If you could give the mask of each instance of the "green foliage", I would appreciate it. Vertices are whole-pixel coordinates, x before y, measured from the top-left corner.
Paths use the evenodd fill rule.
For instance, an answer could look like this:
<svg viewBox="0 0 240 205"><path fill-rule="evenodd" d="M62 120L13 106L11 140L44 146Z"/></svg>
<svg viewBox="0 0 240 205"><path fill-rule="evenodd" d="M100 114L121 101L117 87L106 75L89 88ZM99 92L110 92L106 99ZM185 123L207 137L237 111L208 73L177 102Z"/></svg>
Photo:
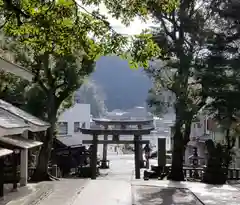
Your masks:
<svg viewBox="0 0 240 205"><path fill-rule="evenodd" d="M1 0L5 6L2 11L6 17L5 28L7 32L11 35L19 37L20 41L30 45L36 49L39 53L50 52L53 50L60 55L73 52L73 50L79 49L86 52L89 58L95 60L102 55L112 54L113 53L128 59L132 68L144 67L147 68L149 60L160 55L160 50L154 42L150 34L144 31L141 35L133 36L126 36L118 34L110 25L105 15L100 14L99 8L103 5L107 8L108 13L114 18L121 19L126 26L136 17L140 17L143 21L148 18L150 13L149 6L153 3L157 4L162 11L169 12L178 6L178 0L164 1L144 1L140 0L134 1L127 0L123 2L106 0L100 1L90 0L86 0L79 2L73 0L49 1L42 1L36 0L32 1L26 0L19 0L17 5L14 1ZM93 7L95 8L91 13L84 7ZM92 36L95 38L88 38Z"/></svg>
<svg viewBox="0 0 240 205"><path fill-rule="evenodd" d="M161 116L162 115L166 112L168 105L163 100L161 97L161 96L156 90L152 88L153 89L150 89L148 94L147 103L150 109L150 112L157 116Z"/></svg>
<svg viewBox="0 0 240 205"><path fill-rule="evenodd" d="M37 1L24 1L23 8L28 14L30 18L24 19L23 24L19 26L15 22L15 18L10 19L5 26L5 33L11 41L15 44L8 49L14 52L16 61L26 68L30 69L34 73L36 85L32 89L37 89L35 93L42 92L46 95L41 99L46 99L45 104L53 103L56 111L66 99L69 103L64 103L68 107L71 103L70 97L76 89L80 87L89 73L93 72L94 66L94 61L100 56L108 52L114 52L124 39L119 39L110 32L108 27L100 20L94 19L94 17L85 13L81 12L76 13L77 6L74 1L63 0L61 1L51 2L43 4ZM50 94L53 95L54 102L50 102ZM96 41L90 37L91 35L95 37ZM33 99L35 92L33 92Z"/></svg>
<svg viewBox="0 0 240 205"><path fill-rule="evenodd" d="M30 46L34 51L37 56L47 52L59 55L71 54L79 50L86 53L89 59L94 59L100 55L102 55L106 52L109 52L112 45L116 40L117 37L111 35L109 28L102 21L94 19L91 15L82 12L76 13L76 6L74 1L66 0L64 1L59 1L43 4L37 1L35 3L31 1L25 1L24 6L25 10L31 18L25 19L24 23L20 26L14 23L14 18L5 25L5 31L10 35L17 38L22 43L26 46ZM92 40L89 36L90 34L98 38L98 42ZM106 48L103 46L108 43Z"/></svg>
<svg viewBox="0 0 240 205"><path fill-rule="evenodd" d="M3 72L5 71L0 71L0 97L1 99L18 106L24 106L25 102L25 98L24 93L26 92L27 88L28 84L29 85L27 81L22 80L19 78L9 73Z"/></svg>
<svg viewBox="0 0 240 205"><path fill-rule="evenodd" d="M130 60L130 64L131 68L138 68L139 66L144 68L148 68L149 66L149 60L151 60L153 58L161 55L161 47L160 47L155 43L153 39L153 35L148 31L144 31L142 34L138 35L137 34L133 40L133 43L129 51L130 55L133 58L131 59Z"/></svg>
<svg viewBox="0 0 240 205"><path fill-rule="evenodd" d="M146 1L140 0L134 1L126 0L121 2L114 0L115 1L104 0L100 1L92 0L72 1L52 0L31 0L33 1L25 0L14 1L12 0L1 0L0 2L1 8L1 12L6 19L13 18L16 20L17 25L24 23L24 19L28 19L31 17L31 13L35 13L36 11L35 9L31 9L31 3L33 8L36 7L36 9L39 5L48 7L47 10L51 10L52 8L51 6L56 3L65 4L65 5L74 3L77 7L85 8L81 6L88 6L95 7L96 9L93 14L99 18L106 20L105 16L99 14L99 8L102 4L107 8L108 12L114 17L118 19L120 18L124 23L128 24L134 17L139 16L145 19L149 13L146 5L153 3L151 2L155 2L163 9L161 10L170 11L178 5L179 1L175 0L165 1L167 0L155 1ZM77 12L78 8L76 7L75 11Z"/></svg>
<svg viewBox="0 0 240 205"><path fill-rule="evenodd" d="M205 104L207 97L205 93L205 87L202 86L202 78L196 76L197 69L206 67L204 56L203 54L206 49L206 39L212 29L209 28L210 18L209 20L210 13L207 9L211 6L211 1L204 1L203 3L193 0L184 0L179 2L179 6L170 12L164 10L155 1L148 5L149 12L151 13L157 25L157 26L152 29L153 39L161 49L161 53L157 58L158 63L154 58L151 67L147 71L153 80L157 93L161 93L164 90L168 90L174 94L176 98L174 105L176 115L174 140L172 170L170 175L170 179L177 180L183 180L184 176L182 174L182 161L181 157L183 154L185 145L190 141L191 123L194 116Z"/></svg>
<svg viewBox="0 0 240 205"><path fill-rule="evenodd" d="M39 119L47 120L47 99L46 95L42 89L41 88L41 87L35 84L31 86L31 87L26 94L25 100L26 102L25 106L23 107L24 109L25 110L30 113L37 117L41 118Z"/></svg>
<svg viewBox="0 0 240 205"><path fill-rule="evenodd" d="M207 107L215 116L215 118L219 123L223 130L225 135L224 151L226 160L224 161L227 167L232 161L233 148L236 141L236 137L240 134L236 132L236 127L238 127L238 119L240 108L240 70L239 64L240 60L239 45L239 36L238 23L237 23L240 19L238 10L240 6L239 2L235 1L226 1L218 0L220 1L215 1L211 8L215 17L213 22L218 29L214 31L214 35L208 37L207 47L209 51L209 54L206 59L207 69L201 69L200 75L203 80L203 85L206 89L208 97L212 100Z"/></svg>
<svg viewBox="0 0 240 205"><path fill-rule="evenodd" d="M117 19L121 19L124 24L129 25L129 24L135 17L139 17L143 19L144 20L148 18L151 14L148 9L148 5L152 3L156 3L163 9L161 10L170 11L173 9L177 6L179 1L177 0L168 0L170 1L162 0L158 1L154 0L137 0L133 1L129 0L120 1L114 0L100 0L102 1L94 0L82 0L82 4L85 5L94 5L98 7L102 4L106 7L108 12L115 18Z"/></svg>
<svg viewBox="0 0 240 205"><path fill-rule="evenodd" d="M202 78L196 75L199 69L206 68L205 60L202 54L205 48L206 38L210 34L210 29L208 28L209 18L209 12L205 12L209 5L209 0L199 7L196 6L197 1L180 1L179 7L175 9L170 13L163 10L156 4L149 5L149 10L153 15L154 19L159 23L160 27L154 27L152 31L154 40L161 49L161 55L158 56L159 63L153 63L147 71L147 73L154 79L155 86L159 93L161 93L161 89L166 89L172 92L176 95L176 108L181 116L177 117L180 121L181 126L186 123L187 119L191 120L192 118L205 103L207 97L205 93L205 87L202 86Z"/></svg>
<svg viewBox="0 0 240 205"><path fill-rule="evenodd" d="M48 162L51 150L53 136L55 132L55 124L57 120L57 114L60 108L71 105L71 97L76 89L80 87L88 76L94 69L94 64L97 58L103 55L111 54L122 55L127 52L131 52L132 47L129 44L129 38L115 32L103 16L99 15L98 10L91 13L79 9L80 7L75 0L57 0L47 1L31 0L12 1L2 0L1 2L5 7L1 12L5 12L6 22L4 29L6 36L17 46L8 48L15 54L15 58L17 62L26 68L31 70L35 77L34 84L28 93L29 109L36 109L34 115L45 117L50 122L51 126L44 141L40 154L40 159L34 176L35 180L46 180L47 176ZM147 15L146 5L143 1L129 2L122 2L114 1L114 5L109 1L102 1L114 17L125 19L124 23L128 24L128 20L139 14L145 16ZM152 37L148 34L138 36L136 41L140 42L139 47L141 51L134 50L132 58L133 64L137 68L139 64L147 68L147 61L159 53L159 48L153 44ZM87 1L82 4L93 5L100 5L101 1ZM164 7L165 11L168 8Z"/></svg>
<svg viewBox="0 0 240 205"><path fill-rule="evenodd" d="M239 25L236 22L240 19L238 15L236 8L240 8L240 4L236 2L222 2L221 7L220 4L215 4L214 8L213 10L218 17L214 22L220 29L216 31L214 35L208 38L208 48L210 52L206 61L208 65L208 70L202 70L201 74L204 81L204 85L207 89L207 94L212 100L208 107L212 111L216 114L217 119L222 123L227 130L235 120L234 116L239 115L240 105L239 97L240 95L240 71L239 62L240 58L239 47L238 40L239 42L239 31L235 32L235 28ZM222 1L216 1L219 3Z"/></svg>

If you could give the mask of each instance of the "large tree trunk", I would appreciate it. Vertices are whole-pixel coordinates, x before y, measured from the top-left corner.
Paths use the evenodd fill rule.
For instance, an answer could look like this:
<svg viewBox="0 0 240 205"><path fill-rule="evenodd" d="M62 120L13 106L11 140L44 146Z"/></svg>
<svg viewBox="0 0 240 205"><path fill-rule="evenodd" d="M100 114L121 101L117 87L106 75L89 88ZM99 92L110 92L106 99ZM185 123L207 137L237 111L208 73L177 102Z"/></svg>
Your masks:
<svg viewBox="0 0 240 205"><path fill-rule="evenodd" d="M49 122L51 126L47 129L46 135L43 141L43 144L40 151L37 164L36 169L31 179L33 181L37 182L42 181L46 181L54 179L49 173L48 171L49 161L51 155L53 140L55 129L55 125L57 120L56 116L57 114L57 110L58 106L56 106L56 102L55 95L54 96L53 92L50 92L48 96L49 96L48 122Z"/></svg>
<svg viewBox="0 0 240 205"><path fill-rule="evenodd" d="M183 138L184 142L184 147L186 147L186 146L190 140L191 128L192 121L192 117L185 122L185 126Z"/></svg>
<svg viewBox="0 0 240 205"><path fill-rule="evenodd" d="M50 160L52 146L54 126L53 127L51 126L47 131L44 141L39 154L36 169L31 179L31 181L37 182L42 181L47 181L52 179L48 172L49 158Z"/></svg>
<svg viewBox="0 0 240 205"><path fill-rule="evenodd" d="M188 116L187 120L186 118L185 121L185 127L183 132L182 129L182 124L181 120L183 116L180 116L184 114L184 112L182 112L178 113L176 109L176 115L177 115L176 119L175 128L175 132L173 138L174 141L173 146L173 153L172 168L168 178L175 181L182 181L184 180L183 167L183 158L185 154L186 146L190 139L191 127L192 119L193 115ZM184 116L187 117L187 115Z"/></svg>
<svg viewBox="0 0 240 205"><path fill-rule="evenodd" d="M175 132L173 138L174 142L173 145L172 162L172 166L171 171L168 177L168 179L176 181L182 181L184 180L183 167L183 162L184 146L183 136L181 130L181 124L180 122L176 122L175 127Z"/></svg>
<svg viewBox="0 0 240 205"><path fill-rule="evenodd" d="M225 164L226 168L229 168L230 164L231 166L232 158L232 153L231 153L233 148L235 145L236 140L235 136L233 139L230 135L230 125L229 127L226 131L226 135L225 138L227 142L227 155L226 157L228 158L225 158Z"/></svg>

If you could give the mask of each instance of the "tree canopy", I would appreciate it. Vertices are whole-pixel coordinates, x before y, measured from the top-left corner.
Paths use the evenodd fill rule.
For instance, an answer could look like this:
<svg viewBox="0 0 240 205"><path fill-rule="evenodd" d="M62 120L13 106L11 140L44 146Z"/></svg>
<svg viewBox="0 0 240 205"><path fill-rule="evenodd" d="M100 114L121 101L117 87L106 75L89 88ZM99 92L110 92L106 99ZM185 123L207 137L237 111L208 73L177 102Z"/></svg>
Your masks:
<svg viewBox="0 0 240 205"><path fill-rule="evenodd" d="M128 0L123 2L104 0L100 1L90 0L77 1L73 0L20 0L15 1L11 0L2 0L1 5L1 13L4 19L3 26L8 28L12 35L27 35L32 32L35 33L35 38L40 37L37 45L41 53L42 48L41 44L45 37L42 37L49 32L56 34L54 38L49 40L60 42L67 49L63 51L55 46L59 53L66 52L70 49L73 42L77 42L82 49L91 50L91 52L87 51L91 57L96 58L100 56L100 50L102 55L113 53L128 58L131 66L135 68L140 66L147 67L149 59L160 54L161 50L152 40L152 36L150 32L146 31L139 35L133 36L127 36L117 33L110 24L106 16L100 12L100 7L105 6L109 14L113 17L121 20L127 26L136 17L140 17L143 21L149 18L150 14L148 8L150 3L155 3L164 11L170 11L178 5L178 0L164 1L166 0L156 1L132 1ZM73 34L70 36L66 35L73 27L75 31L81 31L81 35L76 36L72 30ZM51 23L45 24L46 20L51 18L54 19ZM88 11L86 7L94 8L93 11ZM49 29L44 32L40 29L48 27ZM64 25L64 30L62 25L57 26L61 21ZM47 46L52 48L52 42ZM35 40L30 38L28 43L33 43L29 41ZM58 34L61 27L61 35ZM23 28L19 31L19 26ZM63 23L60 19L64 19ZM80 44L84 42L85 45ZM90 36L94 38L88 38ZM71 13L69 17L69 12Z"/></svg>
<svg viewBox="0 0 240 205"><path fill-rule="evenodd" d="M182 180L181 171L182 152L184 151L184 147L189 140L192 120L201 108L210 108L217 117L216 119L223 128L226 139L228 153L233 148L235 141L231 133L231 129L238 124L239 106L239 78L239 20L238 9L240 5L237 1L205 1L200 3L200 1L180 1L179 7L172 12L168 13L163 12L154 4L150 8L153 15L160 26L155 28L153 37L163 52L159 57L162 63L152 66L147 71L154 80L155 88L155 95L157 95L163 87L168 89L176 95L175 107L176 115L173 155L173 160L172 171L170 175L171 179ZM165 72L171 70L172 75L166 77Z"/></svg>
<svg viewBox="0 0 240 205"><path fill-rule="evenodd" d="M205 93L205 88L202 81L203 79L197 76L200 69L204 69L206 67L204 54L202 55L206 47L206 39L211 33L211 28L208 26L210 21L208 8L210 7L210 1L206 1L199 5L199 2L194 0L184 0L179 2L178 7L169 12L167 12L161 8L158 4L154 3L148 5L149 10L157 24L152 30L154 40L161 49L161 54L157 57L158 61L153 62L147 72L153 78L155 86L155 94L160 93L162 89L167 89L175 95L176 99L174 105L176 115L176 119L174 127L175 131L174 135L173 158L172 168L169 177L174 180L183 180L184 178L182 173L183 155L186 145L190 139L191 128L192 120L194 117L206 102L207 97Z"/></svg>
<svg viewBox="0 0 240 205"><path fill-rule="evenodd" d="M69 101L77 89L83 84L90 73L94 71L95 61L98 57L107 53L112 53L120 51L125 42L125 38L118 39L118 37L110 31L108 26L103 22L86 13L78 12L76 2L68 0L63 0L59 1L49 2L42 3L38 1L23 1L22 5L29 17L22 20L22 25L16 24L16 18L9 19L4 28L6 39L15 45L8 48L14 55L16 61L26 68L31 70L34 76L33 83L28 93L29 109L34 109L30 112L45 118L51 125L43 142L44 143L41 150L36 171L33 177L36 181L48 179L48 161L50 156L57 118L57 113L62 106L68 106L65 101Z"/></svg>
<svg viewBox="0 0 240 205"><path fill-rule="evenodd" d="M164 107L159 97L162 89L168 90L175 95L174 107L176 114L173 154L173 160L170 178L174 180L184 180L182 169L183 163L182 157L190 136L192 120L201 108L207 104L207 99L211 99L209 106L219 116L219 121L227 119L226 131L229 131L234 121L238 117L240 108L240 100L239 43L240 34L238 9L240 5L237 1L210 0L206 1L186 0L157 1L153 0L120 1L112 0L83 0L79 2L72 0L47 0L43 1L35 0L1 0L1 11L4 18L4 30L6 37L6 41L11 42L8 48L14 55L17 62L32 71L35 78L27 99L32 103L30 107L40 107L35 114L48 120L52 125L49 136L45 139L40 162L38 176L45 174L47 167L57 114L61 106L69 106L74 92L79 88L94 69L96 60L102 55L113 54L127 58L133 67L143 66L154 82L154 87L150 92L149 102L154 106L155 111L159 113L163 112ZM100 5L104 5L111 16L121 20L127 26L136 16L144 20L150 17L155 21L157 26L132 37L117 33L111 26L106 16L100 13ZM16 88L7 86L2 82L0 89L6 89L11 94L13 89L25 89L21 81ZM9 76L0 75L4 81L14 82ZM89 12L86 7L93 6L93 11ZM230 137L229 132L225 136ZM148 61L152 59L154 63ZM41 99L36 98L41 95Z"/></svg>
<svg viewBox="0 0 240 205"><path fill-rule="evenodd" d="M74 0L73 3L79 7L87 5L88 6L95 6L96 10L93 14L98 18L102 18L105 20L103 15L98 14L100 4L105 5L111 15L116 18L121 20L127 24L136 16L147 17L148 11L147 7L149 3L156 2L164 10L170 10L178 5L178 0L172 0L168 1L164 0L158 1L145 1L141 0L133 1L127 0L123 2L106 0L97 1L95 0L83 0L79 2ZM27 19L31 17L28 7L30 3L37 3L43 5L50 4L50 6L56 2L55 0L36 0L32 1L26 0L16 0L18 1L10 0L1 0L1 8L2 14L7 20L11 17L15 19L17 24L19 25L23 23L23 18ZM75 7L77 12L79 8ZM51 7L48 8L51 9Z"/></svg>

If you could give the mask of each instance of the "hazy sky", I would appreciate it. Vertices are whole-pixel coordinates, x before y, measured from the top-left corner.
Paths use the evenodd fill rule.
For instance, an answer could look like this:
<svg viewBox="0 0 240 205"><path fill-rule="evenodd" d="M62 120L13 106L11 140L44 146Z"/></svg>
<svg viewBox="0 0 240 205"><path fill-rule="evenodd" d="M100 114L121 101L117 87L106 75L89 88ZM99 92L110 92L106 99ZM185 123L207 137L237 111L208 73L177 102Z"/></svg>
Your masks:
<svg viewBox="0 0 240 205"><path fill-rule="evenodd" d="M114 29L115 30L118 32L122 34L125 34L132 35L141 33L142 30L148 28L148 27L153 25L154 24L150 21L146 23L142 22L139 18L137 18L129 25L131 26L126 27L120 22L122 21L113 18L112 19L110 15L107 15L107 10L104 5L101 5L100 8L101 13L105 15L110 18L108 20ZM88 11L92 11L93 9L93 7L85 7Z"/></svg>

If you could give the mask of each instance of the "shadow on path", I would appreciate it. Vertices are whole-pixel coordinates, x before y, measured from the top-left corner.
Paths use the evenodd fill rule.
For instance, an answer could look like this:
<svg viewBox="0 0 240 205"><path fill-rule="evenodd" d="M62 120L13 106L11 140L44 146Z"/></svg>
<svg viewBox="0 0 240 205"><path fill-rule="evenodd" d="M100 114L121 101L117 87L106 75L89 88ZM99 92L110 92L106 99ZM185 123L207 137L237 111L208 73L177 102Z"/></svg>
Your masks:
<svg viewBox="0 0 240 205"><path fill-rule="evenodd" d="M202 203L187 189L167 188L158 187L146 186L136 186L135 188L134 186L135 196L135 201L134 205L202 205Z"/></svg>

